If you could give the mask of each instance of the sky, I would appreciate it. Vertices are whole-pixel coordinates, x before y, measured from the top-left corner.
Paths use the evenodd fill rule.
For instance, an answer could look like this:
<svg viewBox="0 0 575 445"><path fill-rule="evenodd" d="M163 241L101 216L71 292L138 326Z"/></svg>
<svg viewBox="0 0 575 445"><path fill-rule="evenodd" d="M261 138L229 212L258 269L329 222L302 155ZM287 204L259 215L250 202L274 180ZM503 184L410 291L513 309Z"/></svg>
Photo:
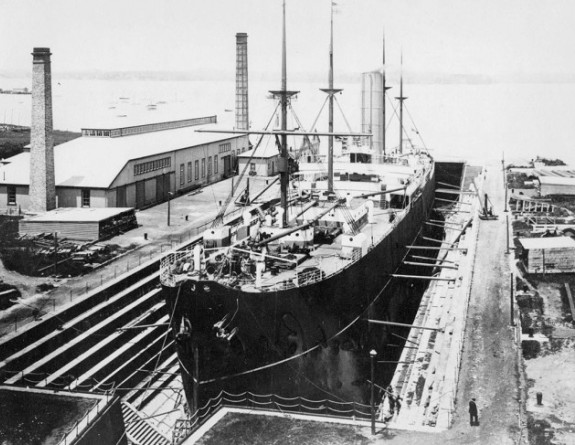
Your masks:
<svg viewBox="0 0 575 445"><path fill-rule="evenodd" d="M150 71L197 72L207 76L221 74L230 78L234 73L235 32L248 32L250 74L254 77L266 72L275 79L279 71L281 35L281 0L104 0L94 1L64 0L0 0L0 72L27 72L31 70L31 49L36 46L51 47L54 72L112 71ZM405 72L419 75L436 74L465 74L495 77L522 76L535 79L542 75L575 75L575 59L573 49L575 42L575 0L336 0L335 29L335 75L376 69L381 64L382 38L385 28L386 54L389 71L397 70L402 51ZM331 0L287 0L288 72L326 76Z"/></svg>

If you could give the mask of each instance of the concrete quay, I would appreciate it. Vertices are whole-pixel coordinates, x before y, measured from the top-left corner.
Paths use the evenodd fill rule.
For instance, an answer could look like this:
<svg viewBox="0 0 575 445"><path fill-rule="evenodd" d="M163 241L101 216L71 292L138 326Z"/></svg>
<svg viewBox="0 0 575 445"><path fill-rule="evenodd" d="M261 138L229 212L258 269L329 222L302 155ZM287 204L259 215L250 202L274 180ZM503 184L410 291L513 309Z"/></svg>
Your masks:
<svg viewBox="0 0 575 445"><path fill-rule="evenodd" d="M511 319L509 234L505 209L503 179L500 164L495 163L486 167L475 181L482 195L487 192L498 220L482 220L478 218L479 201L474 195L462 195L462 200L473 204L456 206L467 211L472 207L471 214L453 214L446 219L453 228L446 231L446 240L455 235L458 225L472 218L471 224L458 242L458 247L465 247L467 251L449 251L444 259L457 265L457 269L443 269L438 276L455 279L449 282L436 281L432 283L423 298L420 309L413 324L441 329L437 331L412 329L408 339L417 345L417 349L405 349L399 363L391 385L402 400L401 413L391 416L387 399L381 406L381 418L388 417L385 433L386 441L403 444L420 443L510 444L527 443L524 409L524 385L522 378L520 339L520 327L512 325ZM479 426L470 426L468 404L473 397L479 409ZM376 436L372 443L380 443Z"/></svg>

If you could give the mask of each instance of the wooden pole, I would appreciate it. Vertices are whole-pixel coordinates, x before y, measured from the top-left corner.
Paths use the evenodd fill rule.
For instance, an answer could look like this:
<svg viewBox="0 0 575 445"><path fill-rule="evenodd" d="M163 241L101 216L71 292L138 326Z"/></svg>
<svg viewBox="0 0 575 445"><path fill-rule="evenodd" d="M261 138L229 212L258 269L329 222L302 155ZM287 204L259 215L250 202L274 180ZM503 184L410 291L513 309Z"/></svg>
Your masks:
<svg viewBox="0 0 575 445"><path fill-rule="evenodd" d="M568 283L565 283L565 287L569 303L571 311L572 317L572 322L575 323L575 306L571 292L570 287Z"/></svg>
<svg viewBox="0 0 575 445"><path fill-rule="evenodd" d="M435 261L439 261L442 263L458 264L454 261L448 260L431 257L415 255L411 255L411 258L418 259L428 260Z"/></svg>
<svg viewBox="0 0 575 445"><path fill-rule="evenodd" d="M374 360L377 354L376 350L371 350L370 353L371 375L371 395L370 399L371 409L371 431L372 435L375 435L375 406L374 383Z"/></svg>
<svg viewBox="0 0 575 445"><path fill-rule="evenodd" d="M436 250L463 251L467 251L467 248L442 247L426 246L421 246L407 245L406 247L410 249L423 250Z"/></svg>
<svg viewBox="0 0 575 445"><path fill-rule="evenodd" d="M515 326L514 315L514 275L515 274L511 273L511 277L510 298L510 316L511 326L513 327Z"/></svg>
<svg viewBox="0 0 575 445"><path fill-rule="evenodd" d="M455 281L456 278L449 278L435 277L423 276L411 275L395 274L391 274L392 277L397 278L398 278L421 279L433 281Z"/></svg>
<svg viewBox="0 0 575 445"><path fill-rule="evenodd" d="M431 267L444 268L456 270L458 269L458 267L451 265L445 265L428 263L414 262L409 261L405 261L402 263L410 265L423 266Z"/></svg>
<svg viewBox="0 0 575 445"><path fill-rule="evenodd" d="M505 254L509 254L510 253L509 246L509 216L510 215L506 214L506 250Z"/></svg>
<svg viewBox="0 0 575 445"><path fill-rule="evenodd" d="M387 321L380 320L366 319L369 323L394 326L407 327L415 329L419 329L436 331L443 332L443 328L435 328L422 326L414 325L403 323Z"/></svg>

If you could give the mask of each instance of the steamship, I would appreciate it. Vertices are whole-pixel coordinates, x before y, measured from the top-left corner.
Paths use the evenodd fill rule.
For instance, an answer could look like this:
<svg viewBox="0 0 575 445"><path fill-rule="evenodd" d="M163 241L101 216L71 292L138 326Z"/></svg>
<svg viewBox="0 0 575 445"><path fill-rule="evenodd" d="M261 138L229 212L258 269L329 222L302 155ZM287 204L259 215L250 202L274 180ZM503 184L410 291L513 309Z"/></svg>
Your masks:
<svg viewBox="0 0 575 445"><path fill-rule="evenodd" d="M333 59L331 50L328 96L330 107L329 129L325 132L313 132L313 137L326 136L329 144L326 166L310 141L310 133L287 128L287 112L293 92L287 89L285 46L285 3L281 90L271 92L279 101L281 112L281 129L242 132L275 138L280 152L280 198L257 205L246 206L240 217L225 221L221 213L199 240L187 250L170 253L162 260L160 274L179 360L188 405L192 413L223 390L237 395L248 391L285 397L303 397L366 403L369 399L369 351L373 348L380 350L388 340L382 327L368 324L367 319L389 319L404 303L411 289L392 279L432 210L435 184L434 160L426 152L413 148L404 150L401 142L394 154L387 156L371 148L369 144L351 144L334 156L334 137L360 141L370 140L367 134L333 132L333 95L341 90L333 88ZM287 136L298 135L308 142L296 161L288 151Z"/></svg>

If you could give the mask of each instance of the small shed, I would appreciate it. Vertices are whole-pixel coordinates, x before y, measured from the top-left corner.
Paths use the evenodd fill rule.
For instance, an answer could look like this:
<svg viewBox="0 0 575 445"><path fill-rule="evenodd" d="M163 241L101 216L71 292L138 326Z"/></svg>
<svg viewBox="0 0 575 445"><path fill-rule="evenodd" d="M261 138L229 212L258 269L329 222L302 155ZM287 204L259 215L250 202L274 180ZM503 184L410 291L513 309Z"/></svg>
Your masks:
<svg viewBox="0 0 575 445"><path fill-rule="evenodd" d="M56 209L36 216L26 217L19 222L19 234L33 236L44 233L59 233L57 237L81 241L95 241L107 238L132 229L138 226L134 208L79 208L68 207Z"/></svg>
<svg viewBox="0 0 575 445"><path fill-rule="evenodd" d="M520 257L528 273L571 273L575 272L575 239L567 236L562 237L536 238L519 238L520 250Z"/></svg>
<svg viewBox="0 0 575 445"><path fill-rule="evenodd" d="M240 173L245 168L246 164L249 164L247 173L250 175L267 176L275 176L278 172L279 152L277 146L275 144L270 144L246 151L243 153L237 155Z"/></svg>

